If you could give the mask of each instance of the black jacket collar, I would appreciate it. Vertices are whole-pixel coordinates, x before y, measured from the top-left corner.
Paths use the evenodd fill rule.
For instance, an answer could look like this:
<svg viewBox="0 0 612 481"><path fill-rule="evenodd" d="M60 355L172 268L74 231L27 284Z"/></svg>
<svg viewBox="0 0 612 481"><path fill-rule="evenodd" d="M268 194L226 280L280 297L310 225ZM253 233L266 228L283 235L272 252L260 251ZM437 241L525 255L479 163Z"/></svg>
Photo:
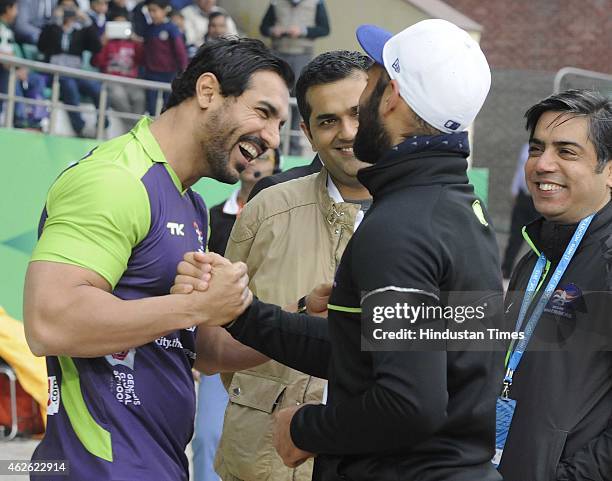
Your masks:
<svg viewBox="0 0 612 481"><path fill-rule="evenodd" d="M534 221L526 226L526 234L537 250L544 253L549 260L554 264L558 263L561 258L579 223L569 224L563 224L546 220L542 217ZM612 202L608 202L596 215L592 221L587 232L589 237L593 238L593 235L604 229L609 228L612 222ZM585 245L590 242L586 238L583 242Z"/></svg>
<svg viewBox="0 0 612 481"><path fill-rule="evenodd" d="M468 184L467 169L467 162L465 156L455 152L424 152L408 154L403 154L395 150L391 150L377 163L358 172L358 179L370 192L375 198L400 188L415 186L446 184Z"/></svg>

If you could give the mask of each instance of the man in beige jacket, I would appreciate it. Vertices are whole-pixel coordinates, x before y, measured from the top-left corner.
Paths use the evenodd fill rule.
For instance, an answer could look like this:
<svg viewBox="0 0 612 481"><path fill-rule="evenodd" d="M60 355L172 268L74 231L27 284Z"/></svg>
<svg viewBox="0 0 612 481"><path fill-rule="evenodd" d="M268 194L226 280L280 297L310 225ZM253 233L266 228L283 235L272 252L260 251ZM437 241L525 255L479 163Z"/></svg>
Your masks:
<svg viewBox="0 0 612 481"><path fill-rule="evenodd" d="M354 157L352 147L358 124L358 102L367 80L366 71L372 61L357 52L337 51L322 54L307 65L296 85L296 95L302 120L301 127L324 166L321 172L270 187L261 192L246 205L234 227L226 251L226 257L234 261L242 260L248 264L251 291L262 300L286 306L307 294L318 284L331 281L348 241L371 203L370 193L356 180L358 169L369 166ZM325 402L326 381L303 374L271 360L257 367L224 376L230 397L215 467L224 481L301 481L310 480L312 475L312 459L294 470L285 466L272 445L273 414L278 409L307 402ZM198 366L206 372L225 371L234 367L230 358L225 363L222 355L214 363L201 359ZM262 361L267 359L257 352L252 358Z"/></svg>

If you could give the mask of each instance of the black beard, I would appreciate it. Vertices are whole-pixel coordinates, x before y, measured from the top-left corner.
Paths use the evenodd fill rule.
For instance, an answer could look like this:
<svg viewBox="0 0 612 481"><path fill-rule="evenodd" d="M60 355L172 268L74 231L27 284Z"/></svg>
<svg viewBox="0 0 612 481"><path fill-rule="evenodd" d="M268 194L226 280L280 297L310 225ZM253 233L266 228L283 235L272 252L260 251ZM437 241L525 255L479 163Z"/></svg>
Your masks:
<svg viewBox="0 0 612 481"><path fill-rule="evenodd" d="M229 168L229 154L227 144L234 130L232 129L224 128L226 119L218 113L213 113L207 122L208 134L206 140L202 140L202 149L204 153L205 161L208 165L209 169L209 176L220 182L231 184L235 184L240 178Z"/></svg>
<svg viewBox="0 0 612 481"><path fill-rule="evenodd" d="M372 164L378 162L384 153L393 147L391 139L385 129L379 114L378 109L386 84L387 83L379 82L365 105L359 109L359 126L353 144L354 155L360 160Z"/></svg>

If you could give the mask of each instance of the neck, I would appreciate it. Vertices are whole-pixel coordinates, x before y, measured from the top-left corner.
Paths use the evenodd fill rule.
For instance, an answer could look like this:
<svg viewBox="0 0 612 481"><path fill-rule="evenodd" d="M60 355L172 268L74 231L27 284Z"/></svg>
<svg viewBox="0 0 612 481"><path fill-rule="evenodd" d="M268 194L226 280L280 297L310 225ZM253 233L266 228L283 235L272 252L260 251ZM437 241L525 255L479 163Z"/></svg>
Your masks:
<svg viewBox="0 0 612 481"><path fill-rule="evenodd" d="M350 185L342 184L332 177L332 179L343 199L348 200L366 200L371 199L371 195L369 191L365 187L360 184L356 185Z"/></svg>
<svg viewBox="0 0 612 481"><path fill-rule="evenodd" d="M197 139L192 135L193 131L188 129L175 128L180 125L197 125L197 119L188 113L191 110L181 104L164 112L151 124L150 129L152 134L158 143L168 163L177 175L184 189L190 187L202 177L209 175L208 166L204 159L201 147ZM186 99L183 104L191 101Z"/></svg>
<svg viewBox="0 0 612 481"><path fill-rule="evenodd" d="M250 183L241 182L241 185L240 190L238 195L238 199L242 202L246 203L247 200L251 191L254 186L254 184Z"/></svg>

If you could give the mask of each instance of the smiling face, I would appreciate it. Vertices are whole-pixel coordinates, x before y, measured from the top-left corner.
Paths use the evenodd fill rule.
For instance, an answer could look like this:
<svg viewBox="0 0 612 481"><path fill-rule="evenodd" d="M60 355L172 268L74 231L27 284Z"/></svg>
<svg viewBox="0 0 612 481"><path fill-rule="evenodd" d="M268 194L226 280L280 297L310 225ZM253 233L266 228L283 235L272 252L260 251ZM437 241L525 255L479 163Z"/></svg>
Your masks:
<svg viewBox="0 0 612 481"><path fill-rule="evenodd" d="M598 211L609 202L612 185L612 162L608 162L601 173L597 173L597 155L593 144L588 135L588 122L586 118L558 112L549 111L542 114L538 121L529 144L529 157L525 167L525 174L528 187L532 195L536 209L548 220L569 224L578 222L589 215Z"/></svg>
<svg viewBox="0 0 612 481"><path fill-rule="evenodd" d="M201 143L205 161L209 165L209 176L226 183L235 183L239 178L239 174L246 169L250 162L270 148L277 148L280 142L280 128L287 119L289 91L283 79L272 71L258 71L252 75L247 89L239 97L223 97L217 94L215 104L211 106L209 115L199 128L205 133L202 138Z"/></svg>
<svg viewBox="0 0 612 481"><path fill-rule="evenodd" d="M360 186L359 182L356 177L358 171L370 165L355 158L353 151L353 143L359 124L358 110L359 98L367 82L367 76L363 71L355 70L350 76L335 82L311 86L306 93L306 100L311 108L309 127L302 123L302 129L308 138L314 151L318 152L323 163L332 177L337 183L348 186Z"/></svg>

